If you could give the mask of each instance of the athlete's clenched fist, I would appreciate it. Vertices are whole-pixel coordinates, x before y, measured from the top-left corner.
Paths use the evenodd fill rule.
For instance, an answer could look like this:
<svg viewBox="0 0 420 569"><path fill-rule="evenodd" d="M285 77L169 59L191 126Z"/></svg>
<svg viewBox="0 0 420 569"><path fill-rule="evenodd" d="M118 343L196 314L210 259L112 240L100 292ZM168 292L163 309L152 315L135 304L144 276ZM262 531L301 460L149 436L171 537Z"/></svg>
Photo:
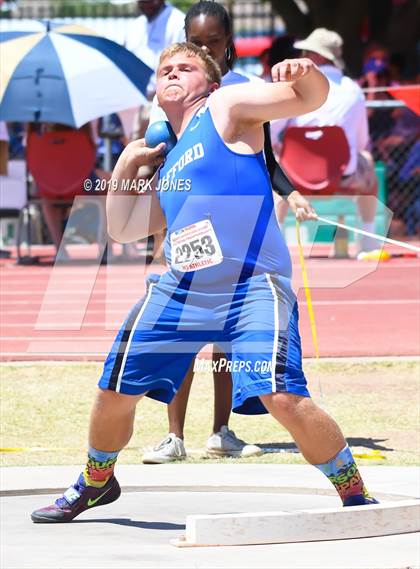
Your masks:
<svg viewBox="0 0 420 569"><path fill-rule="evenodd" d="M296 81L309 74L317 66L308 58L297 58L295 59L286 59L274 65L271 70L273 82L287 81L285 82Z"/></svg>

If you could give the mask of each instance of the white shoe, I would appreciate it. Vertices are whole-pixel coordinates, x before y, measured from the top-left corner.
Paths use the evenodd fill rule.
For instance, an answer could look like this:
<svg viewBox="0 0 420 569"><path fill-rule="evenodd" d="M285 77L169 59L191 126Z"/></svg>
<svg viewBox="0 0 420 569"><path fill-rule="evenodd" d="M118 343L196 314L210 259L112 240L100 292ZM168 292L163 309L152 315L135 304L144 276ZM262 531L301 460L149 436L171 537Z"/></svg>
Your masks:
<svg viewBox="0 0 420 569"><path fill-rule="evenodd" d="M169 435L150 451L145 452L142 458L142 462L145 464L163 464L179 460L184 460L186 457L186 453L184 443L182 439L178 437L173 433L169 433Z"/></svg>
<svg viewBox="0 0 420 569"><path fill-rule="evenodd" d="M257 456L262 454L262 449L256 445L246 443L242 440L236 437L235 433L224 424L219 432L210 436L207 442L206 447L207 454L211 456L218 456L222 457L226 456L235 457L242 457Z"/></svg>

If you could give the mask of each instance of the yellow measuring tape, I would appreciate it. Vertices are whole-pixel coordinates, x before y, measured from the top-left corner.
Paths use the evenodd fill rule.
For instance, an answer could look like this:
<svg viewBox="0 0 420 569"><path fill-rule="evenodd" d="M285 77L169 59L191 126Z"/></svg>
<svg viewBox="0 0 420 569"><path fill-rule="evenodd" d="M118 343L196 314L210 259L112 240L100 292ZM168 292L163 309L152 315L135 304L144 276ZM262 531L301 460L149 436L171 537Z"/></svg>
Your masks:
<svg viewBox="0 0 420 569"><path fill-rule="evenodd" d="M316 359L319 359L319 351L316 324L312 301L309 284L301 241L300 228L300 223L296 220L296 229L298 248L303 281L311 328L313 342L315 350L315 355ZM360 458L378 460L382 460L387 458L378 450L373 450L368 453L353 453L353 457ZM321 399L323 400L323 395L320 380L319 382L319 387Z"/></svg>
<svg viewBox="0 0 420 569"><path fill-rule="evenodd" d="M379 450L375 450L375 449L368 453L363 452L359 453L355 452L352 452L353 456L353 457L358 458L368 459L379 460L385 460L386 456L382 454L383 453Z"/></svg>
<svg viewBox="0 0 420 569"><path fill-rule="evenodd" d="M296 219L296 228L298 248L300 261L303 280L305 295L307 303L311 329L313 342L315 350L315 357L319 360L319 351L317 333L315 318L312 302L309 284L301 241L300 228L300 223Z"/></svg>

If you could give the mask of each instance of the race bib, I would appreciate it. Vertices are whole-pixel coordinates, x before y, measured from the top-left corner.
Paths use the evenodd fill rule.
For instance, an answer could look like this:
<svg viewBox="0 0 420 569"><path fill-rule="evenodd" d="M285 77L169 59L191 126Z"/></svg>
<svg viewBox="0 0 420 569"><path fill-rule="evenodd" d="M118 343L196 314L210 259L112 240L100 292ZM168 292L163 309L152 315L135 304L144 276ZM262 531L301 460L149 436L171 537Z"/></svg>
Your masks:
<svg viewBox="0 0 420 569"><path fill-rule="evenodd" d="M216 265L220 264L223 260L222 252L214 230L211 221L207 219L193 224L174 232L170 235L171 249L171 266L176 270L183 272L196 271Z"/></svg>

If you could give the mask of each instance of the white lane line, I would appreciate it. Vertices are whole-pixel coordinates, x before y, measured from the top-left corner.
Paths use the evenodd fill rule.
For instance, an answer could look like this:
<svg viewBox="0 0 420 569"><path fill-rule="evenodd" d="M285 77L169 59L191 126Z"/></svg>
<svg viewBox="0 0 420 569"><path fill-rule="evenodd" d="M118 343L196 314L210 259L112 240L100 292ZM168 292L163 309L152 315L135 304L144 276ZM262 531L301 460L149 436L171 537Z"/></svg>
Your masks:
<svg viewBox="0 0 420 569"><path fill-rule="evenodd" d="M63 284L82 285L91 284L94 279L95 286L101 285L102 286L125 286L127 283L127 279L99 279L97 278L93 279L90 275L85 279L81 279L75 280L63 277L62 282ZM15 280L8 279L4 281L2 287L7 289L7 286L22 286L22 278ZM37 282L32 284L28 292L32 292L35 285L39 291L45 287L50 279L46 279L45 282ZM55 282L60 283L62 279L55 279ZM134 283L134 279L129 279ZM137 275L141 277L145 275ZM30 277L32 275L26 275Z"/></svg>
<svg viewBox="0 0 420 569"><path fill-rule="evenodd" d="M46 297L46 289L38 291L26 290L5 291L1 293L1 297L14 296L25 296L29 298L41 295ZM86 291L79 291L72 289L61 289L52 291L48 289L48 298L52 296L69 295L74 296L82 294L86 296ZM118 294L110 288L112 287L99 287L95 285L92 289L92 294L99 294L97 293L115 295ZM120 293L125 295L129 293L139 295L139 291L145 291L144 287L138 288L121 288Z"/></svg>
<svg viewBox="0 0 420 569"><path fill-rule="evenodd" d="M320 300L311 302L315 306L354 306L387 305L413 305L420 304L420 299L394 299L372 300L366 299L364 300ZM86 315L123 314L132 307L132 303L125 301L126 306L119 309L108 308L109 305L114 303L106 303L103 309L93 309L87 308ZM1 314L6 315L23 315L28 316L32 315L37 316L40 312L40 310L16 310L12 309L10 310L6 308L1 310ZM71 312L63 309L61 310L56 310L42 309L42 314L54 314L64 315ZM299 301L299 306L305 306L307 305L306 301Z"/></svg>
<svg viewBox="0 0 420 569"><path fill-rule="evenodd" d="M36 322L28 323L15 323L1 324L0 329L11 328L29 328L37 332L60 331L72 331L79 330L81 331L86 328L96 328L102 331L103 330L108 330L112 331L120 328L124 320L122 319L116 322L107 323L106 329L103 322L95 323L83 323L82 327L76 326L72 323L60 322L60 326L57 322L47 323L43 323L42 328L38 329L35 328Z"/></svg>
<svg viewBox="0 0 420 569"><path fill-rule="evenodd" d="M326 304L336 305L345 304L380 304L384 303L391 304L408 304L420 302L420 299L384 299L380 300L376 299L366 299L354 300L350 299L330 300L325 300L313 301L313 304L317 304L321 305ZM113 310L108 308L109 306L116 305L121 305L128 310L132 305L138 301L139 297L137 295L130 298L91 299L88 306L99 305L107 308L107 312ZM7 307L18 305L34 307L34 302L30 300L12 300L5 302L0 299L0 313L12 313ZM76 299L48 299L48 305L56 305L61 306L65 305L78 307L80 302ZM299 305L305 305L306 301L299 301ZM95 311L89 308L89 313L95 313ZM26 315L31 312L24 311ZM115 309L115 312L119 312L119 309ZM99 309L99 313L104 312Z"/></svg>
<svg viewBox="0 0 420 569"><path fill-rule="evenodd" d="M40 309L35 311L17 310L2 310L1 313L4 316L8 315L13 316L29 316L33 315L37 316L42 312L43 315L61 315L66 316L73 315L73 311L69 309L53 310ZM105 315L114 314L121 315L125 316L132 306L132 304L125 308L119 309L111 309L95 310L87 309L85 315Z"/></svg>
<svg viewBox="0 0 420 569"><path fill-rule="evenodd" d="M89 302L89 306L96 304L103 305L106 303L106 306L113 304L123 304L128 306L132 306L132 299L121 298L117 299L113 298L105 299L91 299ZM67 305L74 305L78 307L80 303L77 299L56 299L52 300L48 299L48 304L52 305L56 304L60 306ZM13 300L5 301L0 298L0 306L2 305L6 306L11 305L28 305L33 307L34 303L33 301L28 299L24 300ZM136 303L138 300L138 296L136 296Z"/></svg>
<svg viewBox="0 0 420 569"><path fill-rule="evenodd" d="M401 263L395 264L391 262L387 263L381 262L379 265L375 262L356 262L352 260L347 261L331 259L320 260L306 259L309 263L308 268L325 268L327 265L333 271L344 268L352 268L359 271L362 269L370 269L369 275L375 267L382 270L392 269L393 270L419 268L420 260L420 256L418 260L408 261L401 259ZM117 269L113 267L109 272L100 272L95 279L97 281L106 281L124 285L127 282L126 278L135 279L132 277L147 277L149 273L145 273L141 268L137 270L133 267L129 267L116 276ZM28 276L32 279L36 277L42 277L47 281L49 280L51 271L48 273L43 272L39 273L18 269L19 273L19 278L17 273L12 274L14 278L9 278L5 271L0 270L4 283L18 285L22 285L22 277ZM78 283L82 284L86 281L90 281L92 277L92 273L82 273L76 276L74 271L61 272L57 273L67 282ZM293 262L293 267L300 267L299 262ZM161 273L157 268L152 273ZM81 277L74 280L70 277Z"/></svg>
<svg viewBox="0 0 420 569"><path fill-rule="evenodd" d="M67 336L59 337L55 336L44 336L40 337L32 336L0 336L0 342L13 341L13 342L22 341L38 341L36 342L47 341L59 342L66 341L80 341L84 339L79 336ZM90 341L107 341L115 339L115 332L111 331L109 335L97 336L87 336L86 339Z"/></svg>

